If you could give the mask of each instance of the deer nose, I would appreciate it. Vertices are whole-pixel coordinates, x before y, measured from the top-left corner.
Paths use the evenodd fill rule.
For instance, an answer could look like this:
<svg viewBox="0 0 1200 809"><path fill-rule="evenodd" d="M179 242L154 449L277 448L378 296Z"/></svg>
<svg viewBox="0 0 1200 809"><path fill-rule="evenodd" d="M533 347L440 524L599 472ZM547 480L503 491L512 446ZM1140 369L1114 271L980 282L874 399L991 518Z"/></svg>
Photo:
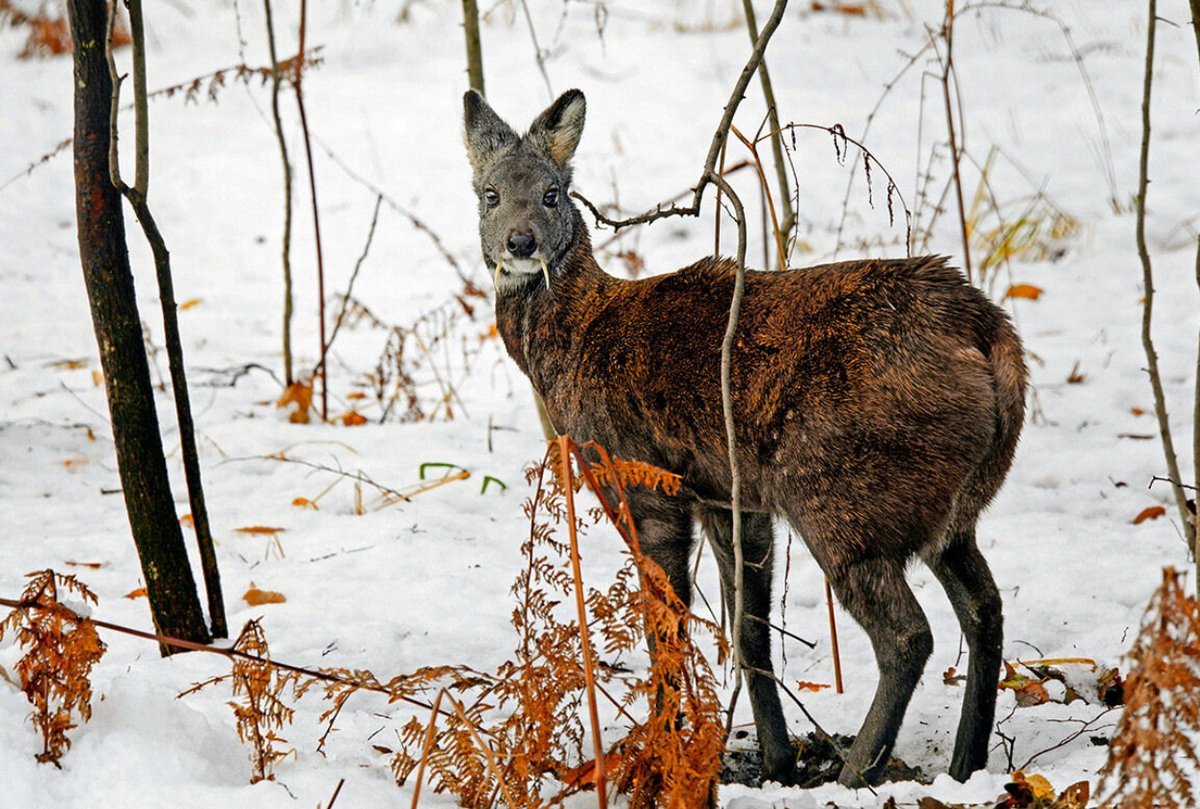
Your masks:
<svg viewBox="0 0 1200 809"><path fill-rule="evenodd" d="M530 233L524 233L514 232L508 237L507 244L507 248L510 254L515 258L529 258L534 253L536 246L536 242L534 236Z"/></svg>

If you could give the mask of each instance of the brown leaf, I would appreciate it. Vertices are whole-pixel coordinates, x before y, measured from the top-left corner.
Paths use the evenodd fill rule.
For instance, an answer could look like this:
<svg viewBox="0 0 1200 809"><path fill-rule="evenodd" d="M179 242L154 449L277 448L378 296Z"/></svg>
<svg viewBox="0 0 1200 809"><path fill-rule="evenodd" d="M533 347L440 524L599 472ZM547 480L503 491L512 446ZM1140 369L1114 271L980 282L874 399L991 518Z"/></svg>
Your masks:
<svg viewBox="0 0 1200 809"><path fill-rule="evenodd" d="M1165 508L1161 506L1151 506L1144 509L1133 519L1132 524L1138 525L1146 521L1158 519L1166 514Z"/></svg>
<svg viewBox="0 0 1200 809"><path fill-rule="evenodd" d="M362 400L367 398L367 393L360 391L354 391L347 394L346 398L350 400Z"/></svg>
<svg viewBox="0 0 1200 809"><path fill-rule="evenodd" d="M951 666L943 672L943 680L945 685L956 685L966 679L965 675L958 674L956 667Z"/></svg>
<svg viewBox="0 0 1200 809"><path fill-rule="evenodd" d="M1029 284L1013 284L1005 294L1004 299L1010 299L1015 298L1032 300L1037 301L1043 292L1042 288Z"/></svg>
<svg viewBox="0 0 1200 809"><path fill-rule="evenodd" d="M351 411L342 415L340 418L344 426L360 426L368 423L368 419L361 414L355 411Z"/></svg>
<svg viewBox="0 0 1200 809"><path fill-rule="evenodd" d="M103 374L97 370L93 370L91 374L93 383L94 386L98 387L102 385L104 380Z"/></svg>
<svg viewBox="0 0 1200 809"><path fill-rule="evenodd" d="M257 525L252 525L236 528L235 531L239 533L259 535L273 535L287 530L281 527L276 527Z"/></svg>
<svg viewBox="0 0 1200 809"><path fill-rule="evenodd" d="M1076 361L1066 380L1067 384L1081 384L1085 379L1085 374L1079 373L1079 361Z"/></svg>
<svg viewBox="0 0 1200 809"><path fill-rule="evenodd" d="M1137 407L1131 407L1130 410L1131 414L1135 416L1141 416L1145 415L1146 411L1144 409Z"/></svg>
<svg viewBox="0 0 1200 809"><path fill-rule="evenodd" d="M187 310L193 308L201 303L203 299L201 298L191 298L177 305L179 310Z"/></svg>
<svg viewBox="0 0 1200 809"><path fill-rule="evenodd" d="M179 519L180 524L184 526L190 528L194 526L194 519L191 513L187 513L182 515Z"/></svg>
<svg viewBox="0 0 1200 809"><path fill-rule="evenodd" d="M304 497L297 497L292 500L292 505L296 507L310 507L314 510L319 510L316 503Z"/></svg>
<svg viewBox="0 0 1200 809"><path fill-rule="evenodd" d="M917 803L918 809L951 809L948 805L941 801L931 796L923 796L918 799Z"/></svg>
<svg viewBox="0 0 1200 809"><path fill-rule="evenodd" d="M143 587L133 589L123 597L131 600L148 596L147 595L147 590Z"/></svg>
<svg viewBox="0 0 1200 809"><path fill-rule="evenodd" d="M1088 781L1080 781L1063 790L1050 809L1085 809L1090 798L1090 785Z"/></svg>
<svg viewBox="0 0 1200 809"><path fill-rule="evenodd" d="M243 600L248 604L252 606L258 606L266 604L285 603L287 599L282 593L274 591L262 590L256 587L252 583L250 587L243 596Z"/></svg>
<svg viewBox="0 0 1200 809"><path fill-rule="evenodd" d="M829 684L805 681L797 681L796 686L799 690L805 691L816 692L830 688Z"/></svg>
<svg viewBox="0 0 1200 809"><path fill-rule="evenodd" d="M64 564L74 567L84 567L92 569L99 569L103 568L105 563L97 562L84 562L68 560Z"/></svg>
<svg viewBox="0 0 1200 809"><path fill-rule="evenodd" d="M284 408L294 404L294 409L289 415L289 422L307 424L310 420L310 411L312 407L313 391L312 384L298 381L287 386L275 405L280 408Z"/></svg>

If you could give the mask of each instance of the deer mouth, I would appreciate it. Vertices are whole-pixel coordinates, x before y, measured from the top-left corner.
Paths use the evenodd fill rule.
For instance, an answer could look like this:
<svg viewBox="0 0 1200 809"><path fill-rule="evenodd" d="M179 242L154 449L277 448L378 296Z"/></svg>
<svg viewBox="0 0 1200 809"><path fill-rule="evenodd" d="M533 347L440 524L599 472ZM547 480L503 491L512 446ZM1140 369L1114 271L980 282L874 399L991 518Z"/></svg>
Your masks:
<svg viewBox="0 0 1200 809"><path fill-rule="evenodd" d="M531 276L540 272L544 277L547 289L550 290L550 278L547 264L545 259L536 258L506 258L497 262L494 277L494 286L499 287L502 274L525 277Z"/></svg>

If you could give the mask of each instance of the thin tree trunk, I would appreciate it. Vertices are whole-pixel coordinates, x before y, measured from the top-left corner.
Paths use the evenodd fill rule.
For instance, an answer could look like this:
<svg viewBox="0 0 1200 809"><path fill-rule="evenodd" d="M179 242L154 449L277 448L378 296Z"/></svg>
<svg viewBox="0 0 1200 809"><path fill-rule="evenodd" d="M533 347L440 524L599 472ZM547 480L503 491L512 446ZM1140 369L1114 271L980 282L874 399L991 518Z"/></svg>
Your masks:
<svg viewBox="0 0 1200 809"><path fill-rule="evenodd" d="M1193 484L1200 488L1200 339L1198 339L1198 346L1193 415ZM1195 491L1193 501L1196 507L1193 525L1193 559L1195 566L1195 586L1200 597L1200 491ZM1200 57L1200 0L1190 0L1192 18L1191 22L1196 40L1198 57ZM1198 288L1200 288L1200 238L1197 239L1196 280Z"/></svg>
<svg viewBox="0 0 1200 809"><path fill-rule="evenodd" d="M475 90L481 95L485 95L478 8L476 0L463 0L464 26L469 84L470 88Z"/></svg>
<svg viewBox="0 0 1200 809"><path fill-rule="evenodd" d="M283 168L285 197L284 204L284 219L281 250L284 288L282 327L282 344L285 385L289 386L294 382L291 333L291 328L294 309L290 255L292 220L292 169L280 114L279 98L282 79L277 56L271 0L264 0L265 13L272 72L272 115Z"/></svg>
<svg viewBox="0 0 1200 809"><path fill-rule="evenodd" d="M1147 368L1153 393L1155 409L1169 479L1189 550L1194 548L1195 529L1187 506L1171 431L1156 350L1153 343L1151 329L1154 297L1153 272L1145 237L1146 198L1148 186L1148 168L1151 131L1151 97L1156 26L1156 0L1149 0L1147 44L1142 105L1142 135L1139 165L1139 182L1136 200L1136 244L1143 271L1144 296L1141 338L1147 361Z"/></svg>
<svg viewBox="0 0 1200 809"><path fill-rule="evenodd" d="M154 625L159 633L202 643L209 641L171 492L155 406L131 271L129 266L120 193L111 183L109 167L111 85L106 56L106 4L77 0L67 2L74 49L74 88L75 110L74 151L78 235L81 263L104 375L118 466L130 526L140 559ZM160 645L164 656L175 650Z"/></svg>

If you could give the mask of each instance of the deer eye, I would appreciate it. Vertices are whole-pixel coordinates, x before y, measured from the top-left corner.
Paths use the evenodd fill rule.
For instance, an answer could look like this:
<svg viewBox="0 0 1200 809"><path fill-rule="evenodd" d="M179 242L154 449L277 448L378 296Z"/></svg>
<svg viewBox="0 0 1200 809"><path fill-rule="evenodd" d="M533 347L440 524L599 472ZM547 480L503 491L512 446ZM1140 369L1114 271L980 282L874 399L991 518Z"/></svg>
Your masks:
<svg viewBox="0 0 1200 809"><path fill-rule="evenodd" d="M559 199L559 192L557 188L551 188L543 195L543 205L552 208L557 207Z"/></svg>
<svg viewBox="0 0 1200 809"><path fill-rule="evenodd" d="M494 187L488 186L483 193L483 197L486 204L490 207L494 207L500 203L500 196Z"/></svg>

